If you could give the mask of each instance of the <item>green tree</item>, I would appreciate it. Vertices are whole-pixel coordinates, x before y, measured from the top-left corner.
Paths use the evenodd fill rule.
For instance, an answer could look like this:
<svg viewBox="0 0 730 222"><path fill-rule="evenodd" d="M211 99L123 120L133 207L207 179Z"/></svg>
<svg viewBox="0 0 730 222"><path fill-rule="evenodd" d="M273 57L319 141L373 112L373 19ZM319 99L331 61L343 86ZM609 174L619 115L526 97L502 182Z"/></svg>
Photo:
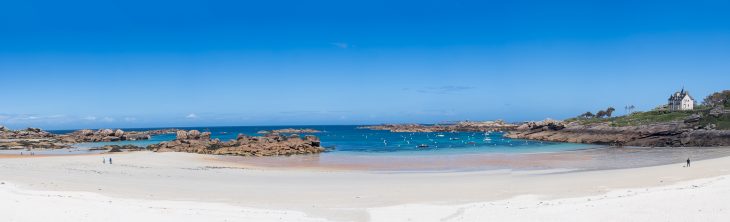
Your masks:
<svg viewBox="0 0 730 222"><path fill-rule="evenodd" d="M612 107L608 107L605 112L605 114L607 117L611 117L613 112L615 111L615 108Z"/></svg>
<svg viewBox="0 0 730 222"><path fill-rule="evenodd" d="M596 116L591 112L589 111L585 113L580 115L579 117L586 118L592 118Z"/></svg>
<svg viewBox="0 0 730 222"><path fill-rule="evenodd" d="M730 90L725 90L720 92L716 92L708 96L703 100L702 105L704 105L709 107L713 107L720 106L730 107Z"/></svg>

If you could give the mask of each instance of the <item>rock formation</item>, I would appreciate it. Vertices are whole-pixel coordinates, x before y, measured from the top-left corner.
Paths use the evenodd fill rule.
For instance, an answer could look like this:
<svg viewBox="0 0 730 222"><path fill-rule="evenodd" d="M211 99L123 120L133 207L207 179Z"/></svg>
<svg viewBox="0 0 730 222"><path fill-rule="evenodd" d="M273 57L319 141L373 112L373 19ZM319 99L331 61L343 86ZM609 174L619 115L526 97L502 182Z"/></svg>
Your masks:
<svg viewBox="0 0 730 222"><path fill-rule="evenodd" d="M158 152L184 152L204 154L229 155L250 156L269 156L282 155L305 154L316 154L324 151L324 148L320 147L320 142L317 137L309 135L302 138L296 135L286 137L279 134L269 134L265 136L253 137L239 134L236 140L225 142L215 139L211 140L209 132L201 133L192 129L191 131L178 131L176 140L148 146L148 149Z"/></svg>
<svg viewBox="0 0 730 222"><path fill-rule="evenodd" d="M268 131L263 130L258 132L258 134L295 134L314 133L320 133L321 131L314 129L301 129L288 128L284 129L280 129Z"/></svg>
<svg viewBox="0 0 730 222"><path fill-rule="evenodd" d="M0 139L46 139L53 138L54 134L44 131L38 128L29 128L22 130L16 130L18 131L8 129L3 127L3 130L0 130Z"/></svg>
<svg viewBox="0 0 730 222"><path fill-rule="evenodd" d="M179 140L186 140L188 138L187 135L187 131L182 130L178 130L176 133L176 139Z"/></svg>
<svg viewBox="0 0 730 222"><path fill-rule="evenodd" d="M506 131L516 129L517 125L506 123L500 120L495 121L488 121L480 122L464 121L453 124L422 125L418 124L388 124L372 126L359 127L363 129L380 130L387 130L393 132L476 132L499 131Z"/></svg>
<svg viewBox="0 0 730 222"><path fill-rule="evenodd" d="M107 145L96 149L105 150L106 150L109 152L123 152L128 151L126 152L133 151L138 151L145 150L145 148L132 145L121 145L123 146L117 145Z"/></svg>
<svg viewBox="0 0 730 222"><path fill-rule="evenodd" d="M114 136L117 137L122 137L124 135L124 131L120 129L118 129L114 132Z"/></svg>
<svg viewBox="0 0 730 222"><path fill-rule="evenodd" d="M70 144L63 143L56 140L48 139L20 139L18 140L14 139L8 140L2 139L0 142L0 149L20 149L37 148L58 149L63 148L67 148L71 147Z"/></svg>
<svg viewBox="0 0 730 222"><path fill-rule="evenodd" d="M169 129L165 130L139 131L132 131L126 132L120 129L113 130L111 129L100 129L95 131L87 129L83 129L67 134L61 135L57 135L58 139L68 143L93 142L101 142L124 141L149 140L151 136L161 134L174 133L174 130Z"/></svg>
<svg viewBox="0 0 730 222"><path fill-rule="evenodd" d="M517 129L506 134L505 137L512 138L561 142L582 143L651 147L685 147L708 146L730 146L730 130L715 130L698 127L697 117L691 116L683 121L677 121L636 126L615 127L607 123L600 123L584 125L575 122L567 123L560 121L549 120L537 122L530 122L520 125Z"/></svg>
<svg viewBox="0 0 730 222"><path fill-rule="evenodd" d="M11 130L4 127L0 127L0 149L14 149L37 148L65 148L70 147L68 144L58 140L55 135L37 128L29 128L22 130Z"/></svg>
<svg viewBox="0 0 730 222"><path fill-rule="evenodd" d="M75 131L68 134L59 135L50 133L37 128L30 128L14 131L3 127L0 131L0 148L7 149L36 148L51 148L51 149L71 147L71 144L85 142L101 142L122 141L147 140L153 135L170 133L174 133L174 130L167 129L147 131L134 131L126 132L122 130L102 129L96 131L87 129Z"/></svg>

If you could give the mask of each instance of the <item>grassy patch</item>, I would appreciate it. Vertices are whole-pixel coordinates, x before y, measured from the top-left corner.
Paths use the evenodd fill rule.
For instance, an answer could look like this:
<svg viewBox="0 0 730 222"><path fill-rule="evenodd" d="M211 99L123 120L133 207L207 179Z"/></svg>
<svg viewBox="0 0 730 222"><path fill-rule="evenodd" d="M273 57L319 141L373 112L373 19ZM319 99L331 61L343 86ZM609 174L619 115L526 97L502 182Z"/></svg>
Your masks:
<svg viewBox="0 0 730 222"><path fill-rule="evenodd" d="M715 124L716 125L716 129L726 130L730 130L730 115L722 115L724 116L716 117L709 117L703 118L700 122L701 125Z"/></svg>
<svg viewBox="0 0 730 222"><path fill-rule="evenodd" d="M686 118L695 113L695 111L677 111L673 112L663 111L650 111L646 112L639 112L626 116L619 117L612 121L611 126L634 126L650 124L684 120Z"/></svg>
<svg viewBox="0 0 730 222"><path fill-rule="evenodd" d="M600 123L604 123L608 122L612 126L635 126L642 125L675 121L680 121L699 111L677 111L673 112L665 111L650 111L646 112L636 112L632 114L624 116L605 118L572 118L565 121L576 121L581 124L586 125Z"/></svg>
<svg viewBox="0 0 730 222"><path fill-rule="evenodd" d="M611 117L613 118L573 118L567 119L564 121L569 122L578 122L579 124L586 125L598 123L609 122L613 119L617 118L615 117Z"/></svg>

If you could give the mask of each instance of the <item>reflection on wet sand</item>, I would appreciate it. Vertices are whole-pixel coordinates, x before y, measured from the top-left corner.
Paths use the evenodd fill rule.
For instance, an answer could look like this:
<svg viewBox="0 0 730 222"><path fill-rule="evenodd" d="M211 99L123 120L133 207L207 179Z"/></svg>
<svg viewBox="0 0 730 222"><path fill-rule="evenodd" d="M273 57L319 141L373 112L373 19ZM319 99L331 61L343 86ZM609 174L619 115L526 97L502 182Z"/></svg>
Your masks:
<svg viewBox="0 0 730 222"><path fill-rule="evenodd" d="M517 170L569 170L573 171L590 170L620 169L653 166L675 163L681 163L688 158L699 160L730 156L730 149L726 147L689 147L651 148L629 147L602 147L589 149L548 153L514 154L487 153L479 154L419 155L379 155L357 154L341 152L326 153L318 155L263 157L214 156L216 160L244 165L248 167L277 168L288 168L340 170L397 171L461 171L506 169Z"/></svg>

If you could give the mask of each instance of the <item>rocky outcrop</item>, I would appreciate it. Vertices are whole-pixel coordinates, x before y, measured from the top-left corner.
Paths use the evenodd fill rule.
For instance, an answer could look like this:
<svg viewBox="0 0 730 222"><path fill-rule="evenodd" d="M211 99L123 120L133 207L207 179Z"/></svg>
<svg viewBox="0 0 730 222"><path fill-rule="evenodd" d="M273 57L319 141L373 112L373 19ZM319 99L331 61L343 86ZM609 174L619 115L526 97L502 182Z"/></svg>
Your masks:
<svg viewBox="0 0 730 222"><path fill-rule="evenodd" d="M250 156L268 156L283 155L306 154L316 154L324 151L324 148L320 147L320 140L315 136L308 135L303 138L297 135L283 136L279 134L269 134L265 136L253 137L239 134L236 140L222 142L217 139L210 139L210 133L201 133L197 131L194 132L190 131L178 131L176 140L148 146L148 149L158 152L183 152L204 154L227 155Z"/></svg>
<svg viewBox="0 0 730 222"><path fill-rule="evenodd" d="M124 131L120 129L118 129L114 132L114 136L116 137L120 137L120 138L124 135Z"/></svg>
<svg viewBox="0 0 730 222"><path fill-rule="evenodd" d="M50 139L0 139L0 149L14 149L45 148L50 149L71 148L70 144L63 143L56 140Z"/></svg>
<svg viewBox="0 0 730 222"><path fill-rule="evenodd" d="M204 132L202 133L197 130L183 131L185 130L178 130L176 133L176 139L179 140L186 140L188 139L193 140L206 139L210 139L211 133L209 132Z"/></svg>
<svg viewBox="0 0 730 222"><path fill-rule="evenodd" d="M730 115L730 110L725 108L721 106L719 106L711 109L708 114L713 117L717 118L722 116L725 115Z"/></svg>
<svg viewBox="0 0 730 222"><path fill-rule="evenodd" d="M67 134L57 136L59 140L69 143L92 142L103 142L126 141L148 140L152 136L161 134L174 133L175 131L170 129L164 130L140 131L130 131L126 132L120 129L113 130L111 129L100 129L95 131L87 129L83 129Z"/></svg>
<svg viewBox="0 0 730 222"><path fill-rule="evenodd" d="M146 150L144 149L146 148L132 145L121 145L123 146L117 145L107 145L96 149L102 150L106 150L109 152L124 152L137 151Z"/></svg>
<svg viewBox="0 0 730 222"><path fill-rule="evenodd" d="M8 129L3 127L3 130L0 130L0 139L47 139L52 138L56 135L42 130L38 128L29 128L22 130L16 130L18 131Z"/></svg>
<svg viewBox="0 0 730 222"><path fill-rule="evenodd" d="M93 150L106 150L106 151L111 153L126 152L138 151L145 150L146 148L128 144L126 145L108 145L90 149Z"/></svg>
<svg viewBox="0 0 730 222"><path fill-rule="evenodd" d="M176 139L179 140L184 140L188 139L187 132L188 131L178 130L176 133Z"/></svg>
<svg viewBox="0 0 730 222"><path fill-rule="evenodd" d="M38 128L29 128L22 130L11 130L4 127L0 127L0 149L16 149L39 148L50 148L54 149L59 148L65 148L70 147L70 145L58 140L54 134L44 131Z"/></svg>
<svg viewBox="0 0 730 222"><path fill-rule="evenodd" d="M37 128L30 128L14 131L3 127L0 131L0 148L5 149L38 148L48 148L52 149L61 148L70 148L71 144L85 142L100 142L123 141L145 140L149 139L153 135L173 133L176 131L170 129L143 131L136 131L126 132L120 129L114 130L110 129L90 130L87 129L75 131L68 134L59 135L50 133Z"/></svg>
<svg viewBox="0 0 730 222"><path fill-rule="evenodd" d="M556 120L548 119L545 120L536 122L528 122L517 127L516 130L522 130L520 131L531 130L560 130L565 128L566 126L564 122Z"/></svg>
<svg viewBox="0 0 730 222"><path fill-rule="evenodd" d="M311 129L307 128L308 129L301 129L288 128L284 129L280 129L268 131L264 130L256 132L259 134L296 134L315 133L320 133L321 131L315 129Z"/></svg>
<svg viewBox="0 0 730 222"><path fill-rule="evenodd" d="M505 137L512 138L562 142L581 143L602 144L622 146L660 147L683 147L706 146L726 146L730 145L730 131L726 130L715 130L701 129L694 127L693 123L697 122L695 117L690 117L683 121L678 121L637 126L614 127L606 123L583 125L576 123L567 123L560 121L549 120L537 122L530 122L520 125L517 129L506 134Z"/></svg>
<svg viewBox="0 0 730 222"><path fill-rule="evenodd" d="M423 125L419 124L389 124L370 126L358 127L362 129L381 130L387 130L393 132L477 132L500 131L514 130L518 125L503 122L505 121L498 120L496 121L489 121L479 122L465 121L454 124Z"/></svg>

